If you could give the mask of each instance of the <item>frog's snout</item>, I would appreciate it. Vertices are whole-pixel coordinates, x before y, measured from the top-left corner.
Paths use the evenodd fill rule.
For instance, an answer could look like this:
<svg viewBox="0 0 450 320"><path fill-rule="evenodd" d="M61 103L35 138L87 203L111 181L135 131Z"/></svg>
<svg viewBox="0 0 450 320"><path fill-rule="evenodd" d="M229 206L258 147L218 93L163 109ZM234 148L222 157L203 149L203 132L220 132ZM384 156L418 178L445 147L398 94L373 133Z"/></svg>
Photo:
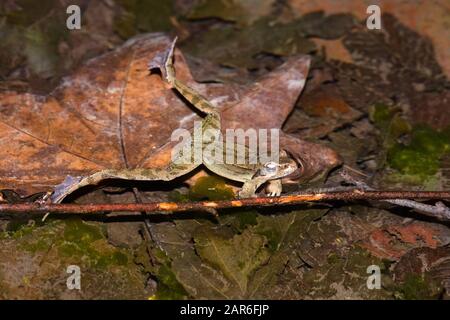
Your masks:
<svg viewBox="0 0 450 320"><path fill-rule="evenodd" d="M289 162L287 163L283 163L281 166L283 167L279 169L283 172L282 177L288 177L293 174L297 175L298 174L302 174L304 170L304 167L300 159L297 159L291 158Z"/></svg>
<svg viewBox="0 0 450 320"><path fill-rule="evenodd" d="M289 163L280 164L280 170L283 176L286 176L291 174L296 171L299 167L297 163L293 161Z"/></svg>

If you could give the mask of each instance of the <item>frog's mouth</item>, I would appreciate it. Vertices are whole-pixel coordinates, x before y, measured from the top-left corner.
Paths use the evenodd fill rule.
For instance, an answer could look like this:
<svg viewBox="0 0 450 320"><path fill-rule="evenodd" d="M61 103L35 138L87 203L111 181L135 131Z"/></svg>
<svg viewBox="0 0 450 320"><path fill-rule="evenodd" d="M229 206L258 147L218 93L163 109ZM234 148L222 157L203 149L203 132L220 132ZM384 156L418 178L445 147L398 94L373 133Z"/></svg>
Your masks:
<svg viewBox="0 0 450 320"><path fill-rule="evenodd" d="M305 169L305 167L303 161L298 157L296 157L288 151L284 150L287 154L293 163L295 163L297 168L291 173L283 177L283 179L293 180L297 180L301 179L304 173ZM288 167L291 165L287 164L286 166Z"/></svg>

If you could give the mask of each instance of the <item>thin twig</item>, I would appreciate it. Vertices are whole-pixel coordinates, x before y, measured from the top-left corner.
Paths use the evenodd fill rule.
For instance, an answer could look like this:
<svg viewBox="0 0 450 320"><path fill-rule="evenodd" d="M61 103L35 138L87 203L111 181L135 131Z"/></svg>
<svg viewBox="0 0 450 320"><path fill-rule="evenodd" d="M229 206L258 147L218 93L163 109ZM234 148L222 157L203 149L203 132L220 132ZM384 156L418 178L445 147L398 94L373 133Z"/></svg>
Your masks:
<svg viewBox="0 0 450 320"><path fill-rule="evenodd" d="M438 202L434 205L425 204L413 200L407 199L401 198L403 199L386 199L380 200L392 204L399 206L407 207L413 209L422 214L443 220L450 220L450 210L443 202ZM347 166L340 173L341 176L346 182L351 183L361 190L370 191L374 191L375 189L371 187L366 183L354 177L349 171L345 169L349 169L354 172L359 173L359 171Z"/></svg>
<svg viewBox="0 0 450 320"><path fill-rule="evenodd" d="M332 192L313 192L294 194L277 197L262 197L234 200L209 201L187 202L163 202L141 203L109 204L59 204L37 203L0 204L0 213L24 213L41 214L46 213L87 214L111 212L142 211L153 214L169 214L177 212L196 211L209 212L213 209L221 209L237 207L258 207L280 205L293 205L311 202L338 201L369 200L418 199L439 200L450 199L450 191L435 192L421 191L372 191L357 189L352 190ZM442 220L450 220L450 209L441 204L444 214L434 215L435 218Z"/></svg>

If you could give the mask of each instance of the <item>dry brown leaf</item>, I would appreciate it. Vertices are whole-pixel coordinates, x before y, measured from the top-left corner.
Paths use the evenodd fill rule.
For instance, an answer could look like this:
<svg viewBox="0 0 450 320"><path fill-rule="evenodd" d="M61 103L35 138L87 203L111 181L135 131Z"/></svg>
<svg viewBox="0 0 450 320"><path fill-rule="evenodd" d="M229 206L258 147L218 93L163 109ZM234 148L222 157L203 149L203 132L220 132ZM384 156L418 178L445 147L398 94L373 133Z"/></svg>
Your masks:
<svg viewBox="0 0 450 320"><path fill-rule="evenodd" d="M106 168L117 168L161 165L168 162L170 153L160 149L169 141L171 133L177 128L189 125L189 121L198 118L173 92L167 89L157 74L150 75L147 64L154 54L166 47L169 42L168 37L153 34L140 37L129 41L117 50L90 61L64 80L49 96L3 92L0 96L0 130L2 138L2 147L0 151L2 165L0 188L22 189L27 193L45 190L59 183L69 174L74 176L83 175ZM177 74L181 79L190 80L190 75L182 56L177 54Z"/></svg>
<svg viewBox="0 0 450 320"><path fill-rule="evenodd" d="M48 190L63 181L66 175L81 176L107 168L161 167L169 163L171 147L177 142L170 142L171 132L180 127L191 128L194 120L200 120L199 115L189 108L179 96L167 88L158 74L150 74L146 65L157 53L167 48L171 40L163 34L146 34L130 40L116 50L89 61L69 77L64 78L59 86L47 96L7 91L0 93L0 116L1 150L0 189L7 188L29 193ZM178 78L188 83L219 107L224 107L224 127L280 128L303 87L307 71L306 58L293 58L278 69L248 88L221 84L201 84L194 82L182 54L178 50L175 55L175 65ZM314 171L322 170L322 167L314 167ZM310 152L306 148L299 153Z"/></svg>
<svg viewBox="0 0 450 320"><path fill-rule="evenodd" d="M337 87L333 84L326 84L307 92L303 95L299 103L300 107L296 108L285 124L283 128L287 133L299 133L301 136L311 138L318 138L326 136L329 133L341 127L354 121L362 115L362 113L354 109L347 104L341 96Z"/></svg>

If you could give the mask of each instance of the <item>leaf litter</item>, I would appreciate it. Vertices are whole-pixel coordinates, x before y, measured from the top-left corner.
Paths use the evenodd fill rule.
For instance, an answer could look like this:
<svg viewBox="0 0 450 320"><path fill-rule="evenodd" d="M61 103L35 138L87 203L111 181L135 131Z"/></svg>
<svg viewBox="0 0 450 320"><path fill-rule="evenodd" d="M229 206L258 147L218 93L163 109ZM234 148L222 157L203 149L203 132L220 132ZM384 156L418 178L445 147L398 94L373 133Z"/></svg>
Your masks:
<svg viewBox="0 0 450 320"><path fill-rule="evenodd" d="M123 18L115 26L106 14L104 40L93 46L90 37L77 37L78 54L61 70L58 55L39 34L29 36L28 57L14 54L2 57L0 107L2 127L2 165L1 176L2 200L10 202L33 201L38 193L49 190L68 175L79 176L108 167L162 166L169 161L170 133L177 127L189 128L199 117L162 84L157 75L149 75L146 64L171 39L161 34L140 35L118 47L123 40L140 32L175 30L184 34L181 50L176 52L176 74L221 107L228 127L283 127L282 143L309 165L307 179L290 181L292 189L312 184L337 186L335 172L325 181L326 174L343 159L345 164L361 171L372 185L382 187L419 188L424 185L435 190L448 189L448 120L445 112L449 83L435 59L431 42L405 26L392 15L383 16L386 28L381 32L366 32L351 14L326 15L322 12L309 13L297 18L289 18L289 8L275 8L270 0L263 11L243 11L238 16L214 9L208 0L203 7L187 7L186 14L177 16L178 23L168 17L183 4L177 1L155 25L144 23L151 10L143 10L114 1L107 11ZM430 221L403 218L405 211L379 204L350 203L315 207L307 205L293 209L277 209L225 211L215 221L196 214L188 218L155 218L152 224L160 244L159 248L139 239L143 227L114 215L101 222L53 220L43 225L27 218L2 220L0 286L5 297L66 298L63 290L49 286L66 276L54 266L67 264L66 250L75 250L70 262L82 264L91 274L84 298L232 298L293 299L316 298L390 299L433 298L447 294L448 270L445 265L450 234L447 226ZM234 195L233 186L204 172L198 172L186 181L189 188L181 187L181 181L164 186L138 185L146 201L167 200L231 199ZM287 72L293 79L308 72L295 55L307 53L313 56L305 91L298 100L298 93L286 94L286 81L279 76ZM132 192L122 190L109 192L87 190L74 198L76 202L134 201ZM352 58L352 63L332 60L323 55L313 38L341 41ZM8 49L20 53L23 41L15 44L17 31L28 26L22 22L38 18L24 17L0 23L1 31L10 36ZM366 267L371 264L381 265L384 287L375 293L366 289ZM272 97L279 97L280 114L274 114ZM38 82L52 78L52 89ZM106 8L88 6L93 14ZM17 259L10 259L12 251L20 253ZM196 58L209 62L192 65ZM39 77L29 78L27 68ZM114 283L113 292L103 284ZM246 75L234 80L230 74ZM62 35L51 41L66 41ZM256 104L243 102L249 96ZM400 276L408 272L413 275L407 279ZM418 261L418 255L430 257ZM51 267L46 261L58 261ZM136 237L123 237L128 232ZM72 67L84 61L76 70Z"/></svg>

